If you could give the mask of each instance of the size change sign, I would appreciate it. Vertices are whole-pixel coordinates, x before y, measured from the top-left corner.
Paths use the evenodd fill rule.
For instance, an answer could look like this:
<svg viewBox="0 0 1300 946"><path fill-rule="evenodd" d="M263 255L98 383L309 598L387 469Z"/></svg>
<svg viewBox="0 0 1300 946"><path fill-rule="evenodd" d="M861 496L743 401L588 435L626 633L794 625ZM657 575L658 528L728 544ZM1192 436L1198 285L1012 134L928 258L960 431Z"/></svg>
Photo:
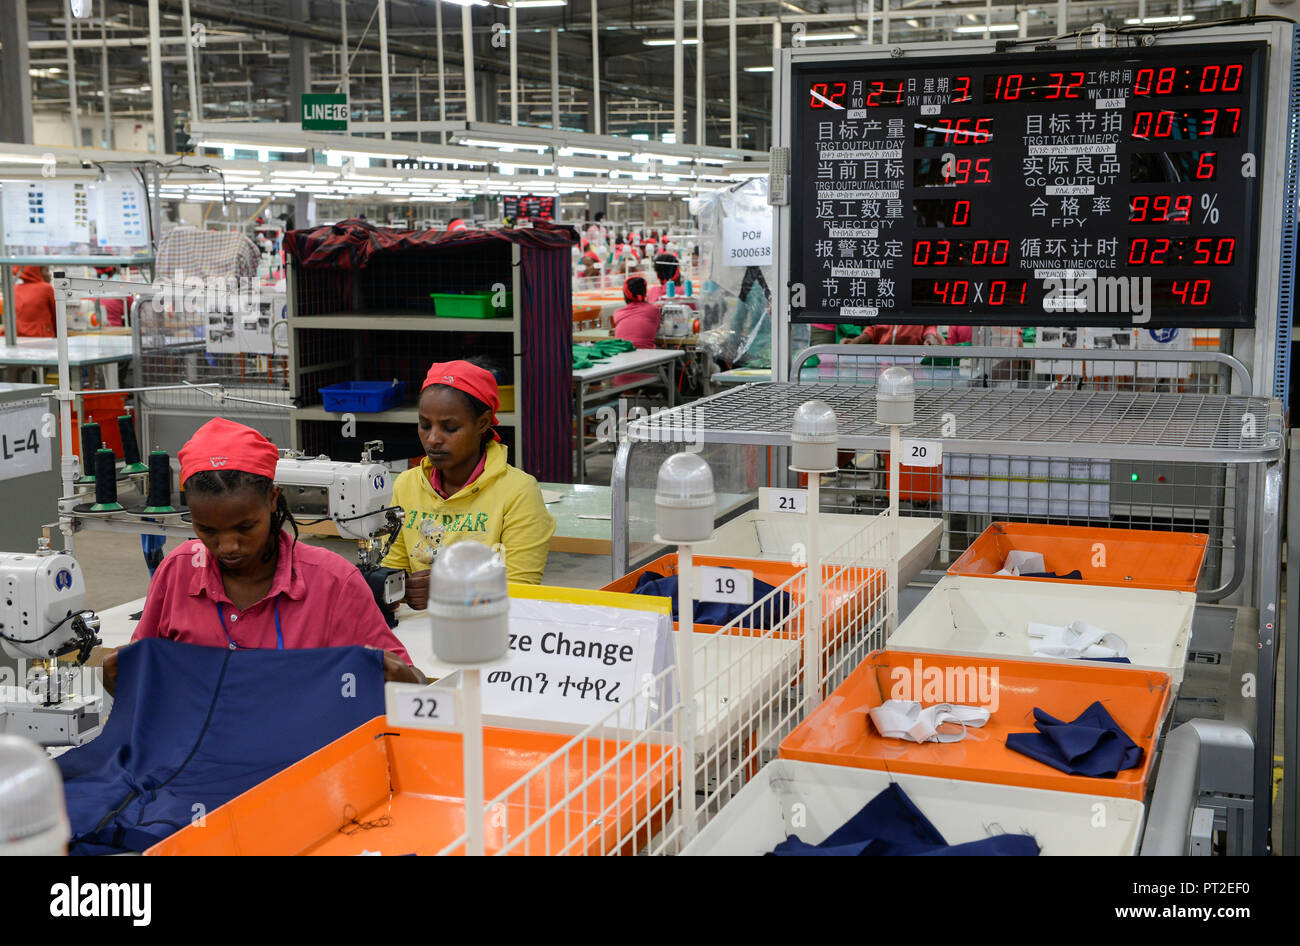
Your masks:
<svg viewBox="0 0 1300 946"><path fill-rule="evenodd" d="M763 488L760 491L761 508L765 511L803 514L807 512L807 491L800 489L785 489Z"/></svg>
<svg viewBox="0 0 1300 946"><path fill-rule="evenodd" d="M725 218L723 222L723 261L725 266L772 266L772 219L770 213L751 216Z"/></svg>
<svg viewBox="0 0 1300 946"><path fill-rule="evenodd" d="M925 58L867 59L795 63L791 77L791 282L805 289L794 321L935 324L1248 327L1254 322L1262 179L1280 173L1281 154L1264 154L1266 44L1223 43Z"/></svg>

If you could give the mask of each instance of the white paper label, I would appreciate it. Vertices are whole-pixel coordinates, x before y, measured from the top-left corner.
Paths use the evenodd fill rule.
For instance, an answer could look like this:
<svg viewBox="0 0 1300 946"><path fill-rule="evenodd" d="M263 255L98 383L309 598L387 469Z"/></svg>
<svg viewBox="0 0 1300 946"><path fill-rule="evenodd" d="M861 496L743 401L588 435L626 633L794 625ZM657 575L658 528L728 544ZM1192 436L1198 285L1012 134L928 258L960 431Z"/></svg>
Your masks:
<svg viewBox="0 0 1300 946"><path fill-rule="evenodd" d="M918 467L936 467L941 464L942 456L942 444L938 441L904 439L902 443L903 449L900 463L907 466Z"/></svg>
<svg viewBox="0 0 1300 946"><path fill-rule="evenodd" d="M387 717L390 725L427 729L451 730L456 728L456 705L458 693L452 689L416 684L388 683L385 687Z"/></svg>
<svg viewBox="0 0 1300 946"><path fill-rule="evenodd" d="M772 247L772 222L770 214L726 218L723 222L723 258L725 266L769 266L773 264Z"/></svg>
<svg viewBox="0 0 1300 946"><path fill-rule="evenodd" d="M807 495L806 490L798 489L765 489L763 493L763 500L762 507L764 511L796 513L803 514L807 512Z"/></svg>
<svg viewBox="0 0 1300 946"><path fill-rule="evenodd" d="M753 572L739 569L710 567L700 567L697 573L700 586L697 597L701 602L724 603L746 605L753 603Z"/></svg>
<svg viewBox="0 0 1300 946"><path fill-rule="evenodd" d="M27 406L11 407L0 414L0 480L7 480L51 470L52 465L52 440L45 436L45 416L49 410L43 402L22 402Z"/></svg>
<svg viewBox="0 0 1300 946"><path fill-rule="evenodd" d="M572 603L522 599L510 599L510 634L505 664L482 671L484 714L588 724L602 720L620 703L629 704L625 725L644 726L650 704L639 698L643 681L662 670L670 658L671 619L665 614Z"/></svg>

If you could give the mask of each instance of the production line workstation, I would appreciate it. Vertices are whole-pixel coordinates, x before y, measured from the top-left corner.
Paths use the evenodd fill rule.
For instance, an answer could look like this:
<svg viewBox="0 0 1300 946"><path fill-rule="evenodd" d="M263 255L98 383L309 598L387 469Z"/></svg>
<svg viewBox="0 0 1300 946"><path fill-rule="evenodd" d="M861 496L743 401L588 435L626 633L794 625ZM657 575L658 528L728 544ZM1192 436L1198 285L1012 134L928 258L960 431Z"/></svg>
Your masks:
<svg viewBox="0 0 1300 946"><path fill-rule="evenodd" d="M772 383L747 385L631 423L614 460L611 593L630 591L647 577L676 579L667 630L628 699L576 731L534 714L537 731L549 733L535 772L563 760L568 791L509 802L522 782L491 780L493 760L518 748L481 705L486 680L523 655L510 646L500 601L478 615L493 633L457 655L448 639L472 622L468 606L432 617L434 656L458 676L451 722L400 709L413 692L390 684L389 725L461 732L465 837L453 833L426 850L517 848L521 833L547 850L602 852L763 853L796 842L818 847L863 805L888 802L894 779L950 843L985 842L979 824L1016 824L1040 839L1031 853L1263 853L1283 840L1272 836L1273 727L1281 614L1280 539L1286 460L1280 401L1286 391L1300 171L1295 150L1300 64L1293 25L1260 23L1197 31L1145 29L1036 41L781 51L771 186L777 268ZM904 369L888 368L870 386L790 382L792 324L930 323L1220 328L1233 371L1221 390L1191 393L992 384L921 389ZM1116 522L1042 528L995 521L921 599L904 588L934 556L943 522L900 510L900 457L955 458L1100 462L1224 467L1220 508L1204 528L1113 529ZM126 428L126 465L84 440L92 481L72 458L67 350L60 361L63 496L58 512L68 550L6 555L0 563L9 590L3 649L21 660L85 659L100 636L71 547L80 527L189 536L165 456L145 462ZM388 612L403 597L402 576L376 567L399 522L387 469L364 456L360 462L285 457L275 473L295 513L329 519L360 544L360 566ZM95 734L102 710L51 662L36 681L43 699L8 702L5 726L51 745L80 745ZM889 507L871 516L822 515L822 477L836 477L842 450L890 450ZM1096 724L1123 750L1113 757L1055 760L1025 732L1037 716L1040 735L1055 725ZM1227 691L1220 717L1176 716L1197 700L1191 678L1202 653L1219 657ZM714 475L726 491L741 474L761 505L714 529ZM1294 706L1285 724L1285 845L1294 842ZM229 831L251 845L258 810L248 797L232 802ZM727 602L741 606L706 627L696 607ZM533 683L515 694L514 730L528 713ZM790 823L794 802L820 813L812 826ZM1103 832L1088 829L1096 804L1115 815ZM66 349L65 283L58 283L60 345ZM498 809L526 819L503 828L483 816ZM1202 568L1208 545L1222 554L1213 578ZM591 800L617 784L612 810ZM585 768L591 744L601 744L599 769ZM563 842L552 843L553 818L564 818ZM884 681L906 679L918 677L904 695ZM578 783L566 768L580 749ZM676 452L698 439L700 456Z"/></svg>

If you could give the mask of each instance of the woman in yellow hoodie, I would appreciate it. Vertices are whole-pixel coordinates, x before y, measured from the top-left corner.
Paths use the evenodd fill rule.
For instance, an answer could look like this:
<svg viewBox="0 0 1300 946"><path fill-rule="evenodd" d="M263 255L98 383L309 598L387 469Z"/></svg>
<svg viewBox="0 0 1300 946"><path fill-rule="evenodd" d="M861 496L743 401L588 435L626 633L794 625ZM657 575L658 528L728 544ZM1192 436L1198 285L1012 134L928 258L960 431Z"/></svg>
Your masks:
<svg viewBox="0 0 1300 946"><path fill-rule="evenodd" d="M397 476L392 500L405 511L402 531L382 564L407 571L407 603L420 610L428 604L429 566L411 556L420 543L425 522L441 533L441 545L467 539L502 548L509 581L536 584L542 579L555 522L545 506L537 480L506 462L506 449L494 429L499 399L496 381L489 371L463 360L431 365L418 401L418 435L426 455L419 466Z"/></svg>

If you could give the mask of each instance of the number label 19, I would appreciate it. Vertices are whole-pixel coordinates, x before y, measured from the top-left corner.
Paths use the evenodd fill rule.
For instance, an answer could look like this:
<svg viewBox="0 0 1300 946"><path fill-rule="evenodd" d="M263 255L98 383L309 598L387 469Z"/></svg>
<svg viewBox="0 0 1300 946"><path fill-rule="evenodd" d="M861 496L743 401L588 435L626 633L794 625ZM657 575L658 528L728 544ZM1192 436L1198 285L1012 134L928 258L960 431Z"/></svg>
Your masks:
<svg viewBox="0 0 1300 946"><path fill-rule="evenodd" d="M413 684L387 683L385 687L387 718L390 725L427 729L449 730L456 728L456 706L458 690Z"/></svg>
<svg viewBox="0 0 1300 946"><path fill-rule="evenodd" d="M753 571L716 567L700 567L698 570L699 592L696 597L703 602L724 603L746 605L753 603Z"/></svg>
<svg viewBox="0 0 1300 946"><path fill-rule="evenodd" d="M807 491L800 489L765 489L763 495L763 511L805 514L807 510Z"/></svg>
<svg viewBox="0 0 1300 946"><path fill-rule="evenodd" d="M902 443L902 455L899 462L903 465L917 467L936 467L942 464L942 444L937 441L915 440L905 439Z"/></svg>

